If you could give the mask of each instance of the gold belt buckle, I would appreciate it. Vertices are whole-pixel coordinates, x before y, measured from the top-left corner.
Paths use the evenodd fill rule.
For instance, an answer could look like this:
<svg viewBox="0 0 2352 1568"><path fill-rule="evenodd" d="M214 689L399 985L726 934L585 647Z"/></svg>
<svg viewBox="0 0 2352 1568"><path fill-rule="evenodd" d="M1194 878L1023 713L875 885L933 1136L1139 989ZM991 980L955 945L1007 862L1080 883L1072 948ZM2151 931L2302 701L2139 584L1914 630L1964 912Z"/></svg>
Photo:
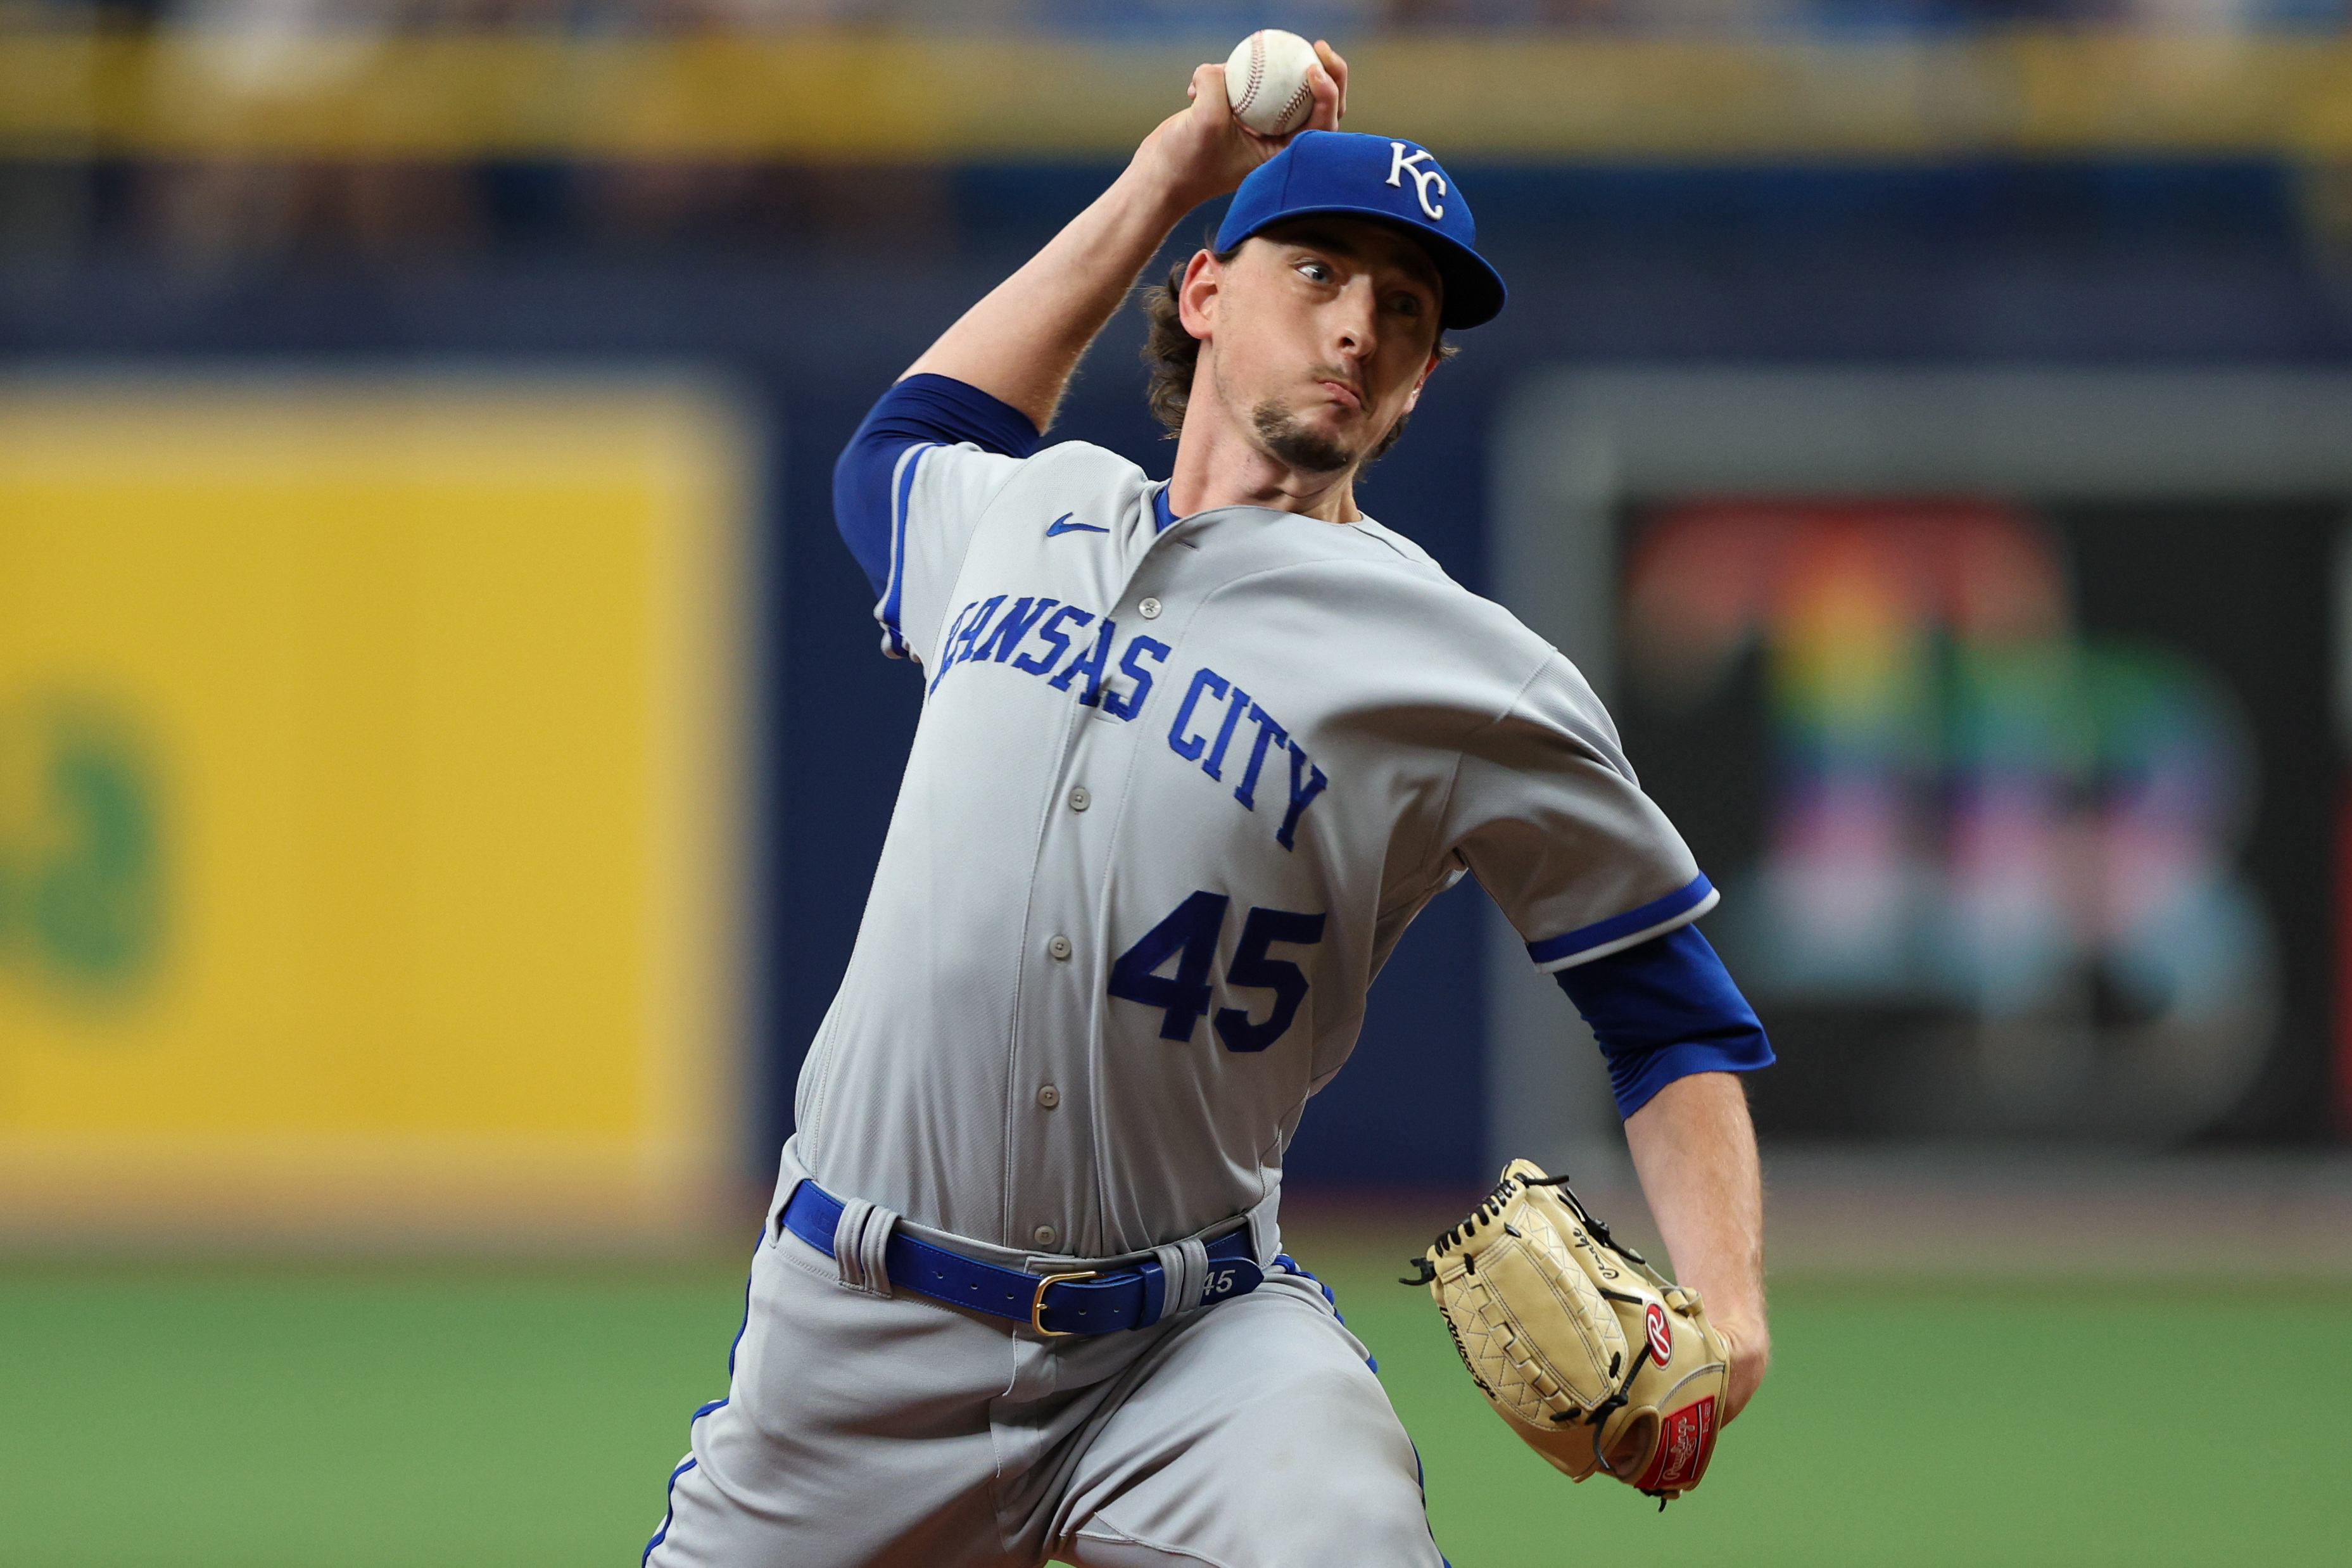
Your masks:
<svg viewBox="0 0 2352 1568"><path fill-rule="evenodd" d="M1046 1337L1076 1337L1076 1331L1050 1331L1042 1321L1047 1289L1055 1283L1090 1279L1098 1277L1099 1270L1086 1271L1048 1275L1041 1280L1033 1300L1031 1325L1039 1333Z"/></svg>

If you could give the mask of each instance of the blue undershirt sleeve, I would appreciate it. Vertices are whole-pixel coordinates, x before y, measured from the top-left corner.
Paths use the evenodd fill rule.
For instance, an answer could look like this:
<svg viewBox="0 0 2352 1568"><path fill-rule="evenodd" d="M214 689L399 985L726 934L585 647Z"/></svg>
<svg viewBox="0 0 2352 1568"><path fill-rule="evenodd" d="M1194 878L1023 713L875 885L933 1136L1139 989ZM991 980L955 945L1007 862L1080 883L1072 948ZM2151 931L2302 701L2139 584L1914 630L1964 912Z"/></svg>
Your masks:
<svg viewBox="0 0 2352 1568"><path fill-rule="evenodd" d="M1706 1071L1750 1071L1771 1064L1775 1058L1760 1022L1711 946L1693 924L1596 960L1557 972L1555 978L1592 1028L1606 1058L1620 1114L1629 1117L1675 1079Z"/></svg>
<svg viewBox="0 0 2352 1568"><path fill-rule="evenodd" d="M891 568L893 511L890 482L899 459L909 445L974 445L988 452L1016 458L1028 458L1040 444L1041 434L1024 413L965 383L942 375L919 374L895 384L878 400L838 458L835 468L834 493L837 529L880 597L885 593Z"/></svg>

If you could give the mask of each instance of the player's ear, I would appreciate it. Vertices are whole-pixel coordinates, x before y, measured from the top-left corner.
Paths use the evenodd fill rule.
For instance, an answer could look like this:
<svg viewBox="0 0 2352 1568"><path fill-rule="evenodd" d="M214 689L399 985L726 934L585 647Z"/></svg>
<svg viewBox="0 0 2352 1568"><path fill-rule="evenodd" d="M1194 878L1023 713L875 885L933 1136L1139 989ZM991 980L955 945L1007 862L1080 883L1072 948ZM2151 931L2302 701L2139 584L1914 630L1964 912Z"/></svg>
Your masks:
<svg viewBox="0 0 2352 1568"><path fill-rule="evenodd" d="M1431 373L1442 363L1444 356L1442 350L1433 348L1411 392L1403 409L1403 413L1409 415L1414 410Z"/></svg>
<svg viewBox="0 0 2352 1568"><path fill-rule="evenodd" d="M1198 250L1187 266L1177 292L1178 317L1185 331L1195 339L1205 341L1212 337L1215 303L1222 283L1223 266L1210 250Z"/></svg>

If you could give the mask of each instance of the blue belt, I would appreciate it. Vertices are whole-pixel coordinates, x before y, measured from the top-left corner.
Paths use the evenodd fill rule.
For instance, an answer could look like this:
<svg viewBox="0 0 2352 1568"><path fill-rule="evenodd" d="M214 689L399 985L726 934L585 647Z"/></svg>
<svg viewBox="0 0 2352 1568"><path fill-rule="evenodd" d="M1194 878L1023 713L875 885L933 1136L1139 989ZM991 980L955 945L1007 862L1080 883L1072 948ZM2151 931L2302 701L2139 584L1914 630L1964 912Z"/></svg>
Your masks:
<svg viewBox="0 0 2352 1568"><path fill-rule="evenodd" d="M1187 1302L1171 1308L1166 1300L1167 1272L1155 1258L1129 1268L1038 1275L986 1263L919 1239L894 1228L885 1246L884 1261L891 1286L1028 1325L1049 1337L1102 1334L1145 1326L1185 1309ZM1198 1305L1207 1305L1255 1290L1264 1277L1254 1257L1250 1227L1245 1225L1205 1246L1209 1265ZM830 1257L844 1205L812 1181L803 1180L780 1216L785 1229Z"/></svg>

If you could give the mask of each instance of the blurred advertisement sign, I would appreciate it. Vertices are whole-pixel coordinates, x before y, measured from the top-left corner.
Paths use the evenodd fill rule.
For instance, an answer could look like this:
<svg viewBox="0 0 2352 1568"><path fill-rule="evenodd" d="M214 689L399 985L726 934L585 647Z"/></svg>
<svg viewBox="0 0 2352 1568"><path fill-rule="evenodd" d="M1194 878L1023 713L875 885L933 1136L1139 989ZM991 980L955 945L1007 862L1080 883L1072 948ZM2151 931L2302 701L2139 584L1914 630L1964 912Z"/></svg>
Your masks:
<svg viewBox="0 0 2352 1568"><path fill-rule="evenodd" d="M2134 640L2090 635L2077 626L2058 535L2021 508L1976 503L1744 502L1667 506L1636 523L1625 570L1626 732L1654 789L1683 803L1686 831L1709 842L1728 885L1715 939L1802 1061L1861 1010L1879 1034L1865 1062L1842 1062L1848 1115L1928 1130L2188 1131L2211 1125L2243 1098L2273 1047L2283 998L2271 900L2242 861L2261 735L2249 728L2226 680L2174 638ZM2288 636L2278 605L2216 596L2206 609ZM2278 889L2288 907L2311 902L2305 889Z"/></svg>
<svg viewBox="0 0 2352 1568"><path fill-rule="evenodd" d="M134 727L94 705L60 699L19 701L0 711L0 961L14 962L37 983L92 998L133 993L154 973L160 956L163 905L159 779Z"/></svg>
<svg viewBox="0 0 2352 1568"><path fill-rule="evenodd" d="M1759 1123L1780 1135L2318 1136L2349 1076L2336 1057L2334 935L2347 922L2332 847L2343 784L2328 683L2346 634L2332 567L2352 504L2352 381L2290 374L1724 372L1562 374L1524 395L1502 435L1500 572L1522 614L1580 660L1609 696L1634 763L1726 893L1706 928L1764 1015L1783 1062L1756 1085ZM1525 1029L1534 1006L1505 1000Z"/></svg>
<svg viewBox="0 0 2352 1568"><path fill-rule="evenodd" d="M220 376L21 379L0 386L0 1236L470 1234L633 1240L691 1226L736 1163L740 574L755 455L730 403L707 386L653 379Z"/></svg>

